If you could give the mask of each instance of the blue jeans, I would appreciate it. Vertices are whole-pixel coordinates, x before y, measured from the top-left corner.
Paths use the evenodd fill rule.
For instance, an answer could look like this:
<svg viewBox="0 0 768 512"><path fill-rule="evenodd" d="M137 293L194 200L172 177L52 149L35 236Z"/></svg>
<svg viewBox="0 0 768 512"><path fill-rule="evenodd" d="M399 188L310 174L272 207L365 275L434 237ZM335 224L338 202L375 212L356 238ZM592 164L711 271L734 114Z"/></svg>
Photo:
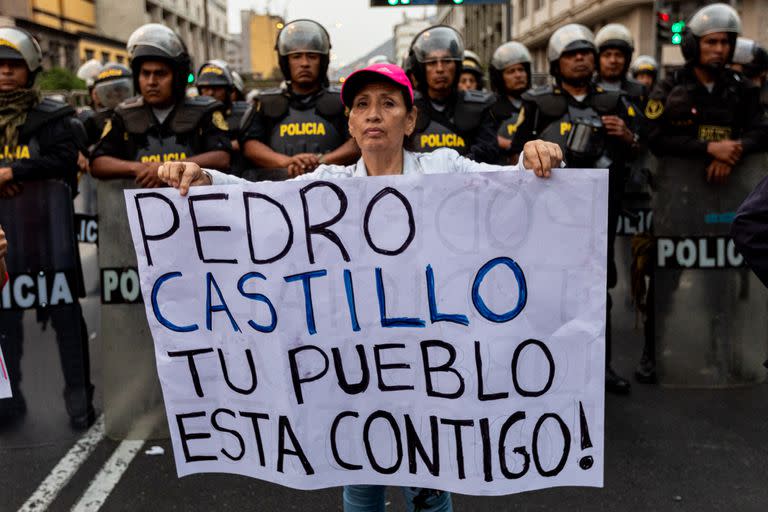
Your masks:
<svg viewBox="0 0 768 512"><path fill-rule="evenodd" d="M350 485L343 488L343 512L385 512L385 496L386 486L370 485ZM452 512L452 503L450 493L444 491L437 494L432 490L421 507L417 509L414 504L414 500L423 489L408 487L401 487L406 503L406 511L411 512Z"/></svg>

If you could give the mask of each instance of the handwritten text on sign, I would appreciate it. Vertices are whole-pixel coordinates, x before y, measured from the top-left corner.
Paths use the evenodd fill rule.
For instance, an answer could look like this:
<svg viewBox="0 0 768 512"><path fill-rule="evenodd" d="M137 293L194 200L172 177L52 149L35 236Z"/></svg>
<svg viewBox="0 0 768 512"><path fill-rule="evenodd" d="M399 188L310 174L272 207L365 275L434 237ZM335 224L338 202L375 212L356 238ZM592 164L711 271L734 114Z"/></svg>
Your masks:
<svg viewBox="0 0 768 512"><path fill-rule="evenodd" d="M172 190L125 192L147 314L152 330L179 475L220 472L243 474L301 489L360 483L436 488L470 494L504 494L560 485L602 486L603 465L603 402L607 173L568 170L544 181L524 172L418 176L252 184L244 186L193 188L187 199Z"/></svg>

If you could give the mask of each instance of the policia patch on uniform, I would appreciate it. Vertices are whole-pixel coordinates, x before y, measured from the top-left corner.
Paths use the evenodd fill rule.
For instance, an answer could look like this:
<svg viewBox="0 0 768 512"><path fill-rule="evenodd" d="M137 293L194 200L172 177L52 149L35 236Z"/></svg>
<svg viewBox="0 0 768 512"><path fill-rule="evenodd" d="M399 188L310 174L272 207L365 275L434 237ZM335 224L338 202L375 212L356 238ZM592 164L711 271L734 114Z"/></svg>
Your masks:
<svg viewBox="0 0 768 512"><path fill-rule="evenodd" d="M224 131L228 131L229 127L224 118L222 113L219 111L215 111L212 115L212 122L215 127L219 129Z"/></svg>
<svg viewBox="0 0 768 512"><path fill-rule="evenodd" d="M660 100L654 99L648 100L645 110L645 116L649 119L656 119L661 116L664 110L664 105Z"/></svg>

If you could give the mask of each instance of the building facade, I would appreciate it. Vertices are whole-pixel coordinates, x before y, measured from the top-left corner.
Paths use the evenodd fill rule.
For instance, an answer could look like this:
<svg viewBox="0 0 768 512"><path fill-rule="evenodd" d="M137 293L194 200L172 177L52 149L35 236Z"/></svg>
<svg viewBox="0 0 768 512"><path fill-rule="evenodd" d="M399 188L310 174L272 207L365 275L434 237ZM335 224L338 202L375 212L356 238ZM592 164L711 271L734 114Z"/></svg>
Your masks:
<svg viewBox="0 0 768 512"><path fill-rule="evenodd" d="M241 15L241 30L240 39L242 58L242 73L252 74L253 78L259 80L275 78L281 78L277 53L275 47L278 33L284 27L284 21L282 17L268 14L261 14L248 10L242 10Z"/></svg>
<svg viewBox="0 0 768 512"><path fill-rule="evenodd" d="M403 21L395 26L394 31L394 57L397 63L402 63L407 56L412 42L416 35L433 24L433 23L425 19L411 19L404 16Z"/></svg>
<svg viewBox="0 0 768 512"><path fill-rule="evenodd" d="M549 38L556 29L568 23L582 23L595 32L608 23L621 23L627 26L634 36L635 55L645 54L654 55L656 50L656 13L653 0L510 0L512 11L511 33L513 39L526 45L531 51L534 61L534 70L544 74L549 70L545 52ZM484 62L488 63L494 48L505 41L506 19L504 6L468 6L464 7L442 7L438 12L438 21L455 27L464 33L466 47L478 53ZM743 35L756 40L764 45L768 44L768 11L765 0L723 0L734 6L741 15L743 24ZM700 7L716 0L670 0L673 19L686 19ZM663 66L674 66L682 64L683 60L679 46L664 44L661 49L661 57Z"/></svg>

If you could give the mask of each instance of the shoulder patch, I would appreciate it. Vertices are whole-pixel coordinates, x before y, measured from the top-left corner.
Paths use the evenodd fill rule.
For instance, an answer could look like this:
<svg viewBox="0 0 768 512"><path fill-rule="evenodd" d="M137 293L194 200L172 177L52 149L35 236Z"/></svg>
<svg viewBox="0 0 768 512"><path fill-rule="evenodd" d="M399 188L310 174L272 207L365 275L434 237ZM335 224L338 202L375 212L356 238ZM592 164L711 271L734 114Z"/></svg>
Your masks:
<svg viewBox="0 0 768 512"><path fill-rule="evenodd" d="M212 118L212 122L214 126L221 130L225 131L229 131L229 127L221 111L213 111Z"/></svg>
<svg viewBox="0 0 768 512"><path fill-rule="evenodd" d="M656 99L650 99L647 104L645 110L645 116L649 119L653 120L659 118L662 114L664 110L664 104L660 100Z"/></svg>

